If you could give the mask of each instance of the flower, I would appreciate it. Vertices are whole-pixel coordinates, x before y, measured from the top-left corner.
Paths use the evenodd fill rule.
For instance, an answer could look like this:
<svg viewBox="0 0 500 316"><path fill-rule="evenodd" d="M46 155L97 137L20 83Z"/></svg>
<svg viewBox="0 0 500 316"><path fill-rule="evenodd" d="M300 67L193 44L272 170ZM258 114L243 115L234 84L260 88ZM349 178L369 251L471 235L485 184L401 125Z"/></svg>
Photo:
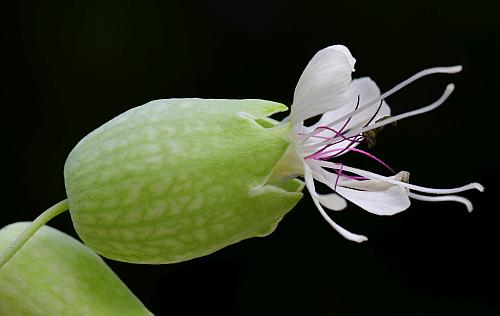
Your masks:
<svg viewBox="0 0 500 316"><path fill-rule="evenodd" d="M289 110L286 106L275 102L260 100L196 99L187 98L155 100L126 111L89 134L76 145L66 160L64 172L68 206L76 232L88 247L106 258L134 263L158 264L179 262L206 255L247 238L267 235L274 231L280 221L302 198L303 182L295 178L278 175L269 177L291 143L287 138L291 129L290 124L283 124L268 117L274 113Z"/></svg>
<svg viewBox="0 0 500 316"><path fill-rule="evenodd" d="M432 110L442 104L455 88L452 84L448 85L442 96L432 104L391 118L385 98L421 77L435 73L455 73L461 70L460 66L431 68L418 73L383 94L369 77L351 80L355 60L345 46L335 45L319 51L308 64L297 84L290 116L283 123L273 119L269 115L288 110L283 104L259 99L236 100L220 99L173 99L155 100L124 112L87 135L73 149L66 160L64 174L67 198L42 213L5 252L0 253L0 270L42 224L68 208L77 234L89 248L108 258L127 262L157 264L179 262L206 255L247 238L267 235L273 232L281 220L301 199L304 182L297 178L302 176L321 215L345 238L359 242L366 240L365 236L351 233L334 222L322 207L337 211L346 208L346 199L374 214L392 215L409 208L411 199L430 201L454 201L462 203L471 211L473 206L469 200L451 194L471 189L484 190L480 184L474 183L451 189L426 188L409 183L409 173L404 171L397 173L385 162L357 146L364 141L373 142L373 133L386 124ZM393 175L385 176L345 165L338 160L347 151L363 154L387 169ZM315 188L315 180L326 184L334 193L320 195ZM305 126L304 121L322 114L320 121L312 126ZM421 195L416 191L436 195Z"/></svg>
<svg viewBox="0 0 500 316"><path fill-rule="evenodd" d="M405 210L410 206L410 199L426 201L454 201L462 203L472 212L472 203L464 197L449 195L471 189L485 190L479 183L472 183L458 188L446 189L427 188L409 183L409 173L405 171L397 173L386 163L368 152L357 148L360 143L370 139L369 132L396 121L433 110L442 104L453 91L455 85L449 84L440 98L431 104L409 112L391 117L386 98L419 78L436 73L456 73L461 71L461 66L431 68L421 71L382 94L374 81L367 77L351 80L351 74L354 70L355 60L345 46L335 45L321 50L312 58L299 79L294 95L294 99L290 115L287 119L292 124L294 149L303 163L303 173L307 187L317 208L328 223L343 236L352 241L361 242L367 240L365 236L352 233L337 224L329 217L324 208L336 211L343 210L347 205L345 198L369 212L378 215L392 215ZM353 152L365 155L391 172L393 176L385 176L345 165L338 160L347 152ZM320 194L316 191L314 179L328 186L334 192L329 194ZM319 121L311 126L304 126L304 121L322 114ZM414 192L428 193L433 195L418 194Z"/></svg>

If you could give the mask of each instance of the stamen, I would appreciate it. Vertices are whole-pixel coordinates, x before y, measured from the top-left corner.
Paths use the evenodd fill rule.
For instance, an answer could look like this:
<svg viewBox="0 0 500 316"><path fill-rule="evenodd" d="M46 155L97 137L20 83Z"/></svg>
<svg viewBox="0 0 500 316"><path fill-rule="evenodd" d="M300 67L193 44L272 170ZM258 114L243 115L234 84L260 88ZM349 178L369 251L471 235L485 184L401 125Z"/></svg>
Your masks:
<svg viewBox="0 0 500 316"><path fill-rule="evenodd" d="M336 137L340 137L344 139L342 140L351 140L347 138L341 133L342 131L343 130L337 131L334 129L327 126L319 126L315 129L325 129L331 131L335 133L335 136L331 137L326 137L315 135L311 136L314 137L321 138L330 140ZM304 133L300 133L297 135L305 135Z"/></svg>
<svg viewBox="0 0 500 316"><path fill-rule="evenodd" d="M473 211L473 206L471 202L467 199L463 197L454 195L438 196L428 196L412 193L414 192L409 192L408 195L411 198L422 201L431 202L452 201L461 203L465 205L469 213Z"/></svg>
<svg viewBox="0 0 500 316"><path fill-rule="evenodd" d="M363 127L366 127L367 126L372 122L379 112L382 106L384 100L380 100L380 103L376 111L370 119Z"/></svg>
<svg viewBox="0 0 500 316"><path fill-rule="evenodd" d="M343 166L343 169L349 172L363 176L369 179L376 179L391 183L413 190L426 193L437 194L451 194L465 191L473 189L477 189L478 191L483 192L484 188L481 184L474 182L457 188L443 189L429 188L415 185L393 179L389 177L382 176L371 172L347 166ZM337 164L326 161L321 161L315 160L311 162L324 167L330 168L334 168L338 169Z"/></svg>
<svg viewBox="0 0 500 316"><path fill-rule="evenodd" d="M354 140L350 140L352 141L338 153L331 157L331 158L339 156L350 149L354 143L359 142L359 138L357 137L361 137L362 139L362 136L356 135Z"/></svg>
<svg viewBox="0 0 500 316"><path fill-rule="evenodd" d="M421 114L431 111L443 104L446 99L450 96L454 89L454 84L448 84L445 90L440 98L431 104L422 108L407 112L387 119L374 124L355 131L346 133L344 136L348 138L354 135L360 134L367 131L384 126L391 123L395 121L401 120L409 117ZM337 140L339 138L334 138L329 141L323 141L317 144L315 144L313 148L319 146L324 145ZM303 146L305 150L309 149L310 145L308 146Z"/></svg>
<svg viewBox="0 0 500 316"><path fill-rule="evenodd" d="M351 120L352 118L352 116L350 116L344 124L342 128L340 129L339 133L342 133L343 131ZM360 103L360 96L358 93L356 106L354 110L355 112L358 108ZM331 124L330 126L332 126ZM337 134L336 136L338 136Z"/></svg>
<svg viewBox="0 0 500 316"><path fill-rule="evenodd" d="M344 173L340 173L336 170L334 169L333 171L335 174L323 168L310 165L313 171L313 177L317 180L328 186L330 188L335 191L336 189L333 184L336 182L339 177L342 177L347 178L353 180L368 180L365 177L348 175Z"/></svg>
<svg viewBox="0 0 500 316"><path fill-rule="evenodd" d="M351 148L348 150L360 153L374 160L383 166L391 172L391 173L396 174L395 170L392 168L386 163L379 158L374 155L360 149L356 148Z"/></svg>
<svg viewBox="0 0 500 316"><path fill-rule="evenodd" d="M327 140L331 139L331 137L321 136L320 136L315 135L310 138L318 138ZM299 135L304 135L303 133L299 133Z"/></svg>
<svg viewBox="0 0 500 316"><path fill-rule="evenodd" d="M304 159L316 159L328 148L341 142L346 141L350 141L350 144L343 148L338 149L338 150L342 150L341 152L329 158L332 158L341 154L347 149L355 143L360 143L362 140L362 136L360 141L360 138L358 135L350 137L351 138L346 138L342 136L343 140L341 140L331 144L328 144L322 148L311 154L305 157Z"/></svg>
<svg viewBox="0 0 500 316"><path fill-rule="evenodd" d="M370 101L356 110L343 116L332 122L327 125L329 126L333 126L344 120L349 118L365 110L375 104L385 99L391 95L417 80L428 75L440 73L446 73L451 74L460 72L462 70L462 66L458 65L459 66L445 67L438 67L426 69L419 72L415 74L409 78L398 84L378 97ZM301 143L304 143L308 138L317 133L316 131L312 131L305 136Z"/></svg>
<svg viewBox="0 0 500 316"><path fill-rule="evenodd" d="M338 177L336 179L334 186L333 191L337 191L336 190L340 176L343 176L342 171L343 165L341 162L340 167L340 168L337 173Z"/></svg>
<svg viewBox="0 0 500 316"><path fill-rule="evenodd" d="M392 168L386 163L379 158L374 155L367 152L359 149L357 148L352 148L349 150L354 151L363 154L376 161L387 169L394 174L396 174L395 170Z"/></svg>
<svg viewBox="0 0 500 316"><path fill-rule="evenodd" d="M386 163L379 158L367 152L357 148L349 148L348 151L352 151L360 153L376 161L390 171L391 173L396 174L396 173L393 168L392 168ZM327 160L332 158L336 156L337 155L332 155L334 156L330 156L312 157L308 159L324 160ZM322 153L324 155L326 155L333 152L344 150L343 148L338 148L330 150L329 150Z"/></svg>
<svg viewBox="0 0 500 316"><path fill-rule="evenodd" d="M338 174L337 171L335 171L339 176L347 178L353 180L367 180L367 178L360 176L355 176L347 175L343 173L342 174Z"/></svg>

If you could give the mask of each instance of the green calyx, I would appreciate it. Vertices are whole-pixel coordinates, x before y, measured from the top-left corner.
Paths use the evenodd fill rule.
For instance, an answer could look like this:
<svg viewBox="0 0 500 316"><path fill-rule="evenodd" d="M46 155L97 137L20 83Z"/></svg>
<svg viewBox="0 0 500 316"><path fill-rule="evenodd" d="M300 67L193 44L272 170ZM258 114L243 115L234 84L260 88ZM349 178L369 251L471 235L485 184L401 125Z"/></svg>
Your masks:
<svg viewBox="0 0 500 316"><path fill-rule="evenodd" d="M152 315L137 298L113 272L98 255L73 238L53 228L43 225L39 230L0 271L0 315L112 315ZM21 222L6 226L0 230L0 249L4 248L29 226L29 222Z"/></svg>
<svg viewBox="0 0 500 316"><path fill-rule="evenodd" d="M283 217L302 197L303 183L294 177L301 167L288 139L291 132L289 124L280 124L267 116L288 109L283 105L268 101L254 100L168 99L153 101L125 112L86 136L73 150L66 161L64 174L70 212L77 233L87 245L105 257L122 261L138 263L173 263L205 255L247 238L266 235L272 232Z"/></svg>

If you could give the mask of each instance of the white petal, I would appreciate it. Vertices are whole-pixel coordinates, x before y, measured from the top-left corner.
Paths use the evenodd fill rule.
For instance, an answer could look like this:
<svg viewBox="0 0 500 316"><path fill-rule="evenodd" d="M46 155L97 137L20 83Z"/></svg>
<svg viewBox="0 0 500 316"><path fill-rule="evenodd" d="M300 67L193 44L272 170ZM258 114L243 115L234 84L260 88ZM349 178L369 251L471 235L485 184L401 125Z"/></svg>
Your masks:
<svg viewBox="0 0 500 316"><path fill-rule="evenodd" d="M356 60L352 55L347 47L343 45L334 45L330 46L330 47L337 50L341 52L347 57L352 69L352 73L353 72L355 71L354 66L356 62Z"/></svg>
<svg viewBox="0 0 500 316"><path fill-rule="evenodd" d="M317 180L328 186L335 191L338 186L346 187L359 190L370 191L382 191L386 190L390 187L395 185L395 184L379 179L355 180L347 179L343 177L339 178L337 174L320 167L320 164L326 163L319 161L308 161L308 165L312 172L313 177ZM407 183L409 178L409 172L405 171L402 171L397 174L388 178ZM339 169L339 165L329 162L325 162L335 167Z"/></svg>
<svg viewBox="0 0 500 316"><path fill-rule="evenodd" d="M319 126L325 126L339 118L355 110L359 95L360 106L380 96L380 89L373 80L368 77L364 77L362 78L355 79L350 83L351 97L347 105L336 110L325 113L320 120L319 122L305 130L308 132ZM378 105L352 116L345 130L347 130L356 126L363 126L372 118L375 113L377 113L371 124L372 124L379 118L390 115L391 111L389 107L384 100L380 109L377 114ZM347 120L346 121L340 122L331 127L336 130L340 129L345 123Z"/></svg>
<svg viewBox="0 0 500 316"><path fill-rule="evenodd" d="M338 186L336 191L345 198L371 213L378 215L392 215L405 210L410 206L410 200L407 192L404 187L396 186L390 186L387 190L381 191L361 191Z"/></svg>
<svg viewBox="0 0 500 316"><path fill-rule="evenodd" d="M339 45L334 45L321 50L313 57L306 67L301 76L295 89L293 105L291 110L290 119L293 126L297 126L307 119L338 108L345 105L350 100L350 92L349 85L351 81L351 74L354 69L354 64L355 60L346 47Z"/></svg>
<svg viewBox="0 0 500 316"><path fill-rule="evenodd" d="M347 207L347 203L344 198L335 193L330 193L332 194L318 194L317 197L320 203L327 208L331 210L338 211L345 209Z"/></svg>
<svg viewBox="0 0 500 316"><path fill-rule="evenodd" d="M318 163L326 163L310 161L309 166L314 178L328 186L342 196L371 213L379 215L392 215L408 208L410 204L407 190L401 186L395 185L385 181L379 180L364 180L360 181L352 180L340 180L335 186L337 179L337 175L322 168L318 167ZM408 172L401 172L396 175L388 178L406 182L409 176ZM378 190L376 191L362 191L344 187L344 182L353 186L358 186L358 188L368 190Z"/></svg>

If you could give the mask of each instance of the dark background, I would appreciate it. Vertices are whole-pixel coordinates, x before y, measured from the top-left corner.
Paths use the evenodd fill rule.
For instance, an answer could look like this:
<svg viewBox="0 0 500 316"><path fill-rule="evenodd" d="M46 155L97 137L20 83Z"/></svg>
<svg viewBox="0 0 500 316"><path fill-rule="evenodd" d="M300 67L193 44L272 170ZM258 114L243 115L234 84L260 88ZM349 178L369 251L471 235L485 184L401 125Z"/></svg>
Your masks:
<svg viewBox="0 0 500 316"><path fill-rule="evenodd" d="M456 1L398 1L361 3L357 1L282 1L254 2L218 1L191 3L181 1L18 1L2 9L0 63L2 159L2 204L0 225L31 219L65 196L62 171L66 155L83 136L123 111L154 99L174 97L259 98L291 104L295 84L307 62L318 49L337 43L346 44L357 59L355 77L370 75L384 91L425 67L462 64L465 71L455 76L438 75L421 80L387 100L396 114L433 102L451 80L456 83L457 89L445 105L432 113L399 122L398 127L385 129L373 151L397 169L411 171L413 183L433 187L451 187L477 181L486 186L486 193L466 192L476 209L469 215L461 204L414 202L409 210L392 217L377 217L352 205L344 212L333 214L336 221L355 232L367 234L371 240L360 245L344 240L322 220L307 194L270 237L249 239L206 257L179 264L158 266L136 265L107 261L135 294L157 315L213 314L262 315L500 315L498 241L498 192L499 160L497 156L499 100L499 21L492 2L479 0L462 4ZM74 235L68 212L49 224ZM380 171L368 161L351 157L344 162Z"/></svg>

